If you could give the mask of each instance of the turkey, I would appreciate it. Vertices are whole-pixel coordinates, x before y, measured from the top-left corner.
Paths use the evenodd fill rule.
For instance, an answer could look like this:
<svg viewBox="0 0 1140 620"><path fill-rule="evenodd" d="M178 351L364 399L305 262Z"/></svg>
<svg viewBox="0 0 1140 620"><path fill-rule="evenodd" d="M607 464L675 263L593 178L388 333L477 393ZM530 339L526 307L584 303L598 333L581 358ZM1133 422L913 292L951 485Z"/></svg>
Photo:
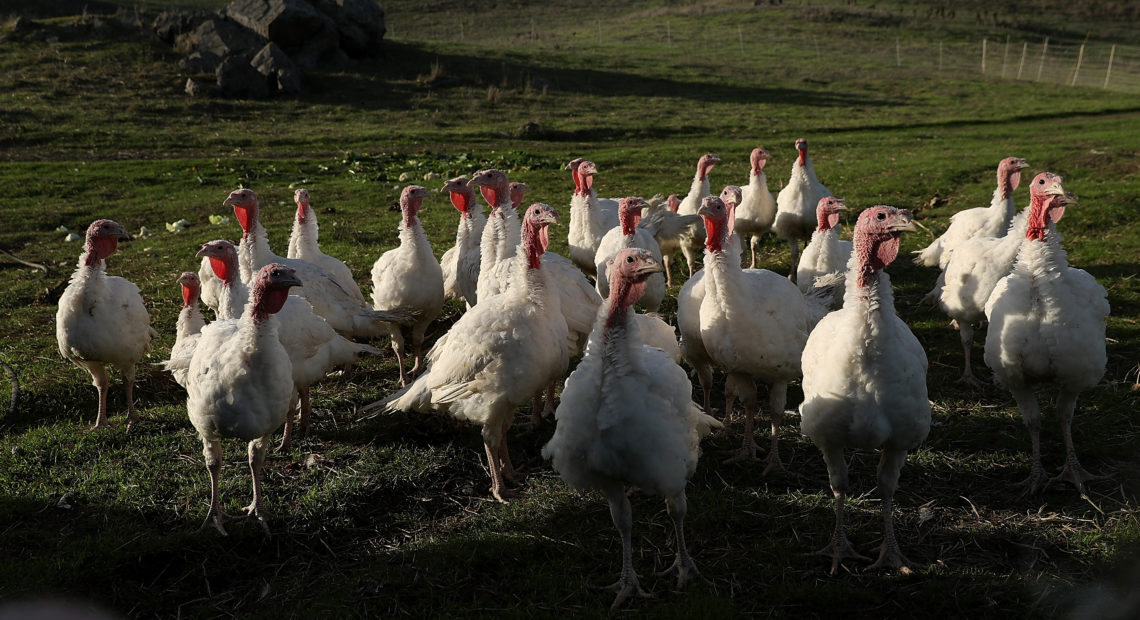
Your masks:
<svg viewBox="0 0 1140 620"><path fill-rule="evenodd" d="M762 237L771 229L776 213L776 202L768 188L764 168L770 154L760 146L751 152L749 182L743 189L742 199L736 210L736 229L740 235L750 237L751 262L750 267L756 269L756 252Z"/></svg>
<svg viewBox="0 0 1140 620"><path fill-rule="evenodd" d="M204 328L189 368L187 406L190 420L203 441L203 452L211 484L210 508L202 527L211 522L221 534L227 535L223 523L228 518L221 508L218 490L222 459L221 438L233 437L248 441L249 464L252 476L253 500L244 511L256 519L268 534L268 527L261 506L260 474L271 434L283 423L296 401L290 360L278 337L278 322L274 315L289 297L289 288L302 285L294 270L282 265L270 264L261 268L254 277L252 295L239 319L219 319Z"/></svg>
<svg viewBox="0 0 1140 620"><path fill-rule="evenodd" d="M287 258L307 261L327 271L339 286L350 294L354 301L361 305L365 304L365 299L349 267L341 260L323 253L318 246L318 224L315 210L311 207L309 192L303 188L297 188L294 193L294 200L297 206L297 211L288 246Z"/></svg>
<svg viewBox="0 0 1140 620"><path fill-rule="evenodd" d="M445 252L440 262L444 283L445 294L449 298L464 298L468 309L477 303L477 286L480 267L480 241L486 222L482 212L482 207L478 202L467 178L460 176L446 182L441 191L448 192L452 204L460 212L460 220L457 228L455 245Z"/></svg>
<svg viewBox="0 0 1140 620"><path fill-rule="evenodd" d="M645 492L663 496L675 529L678 555L666 573L676 573L678 589L699 573L684 543L683 522L687 509L686 482L695 470L700 453L699 442L719 422L701 412L691 400L691 386L683 370L659 350L642 345L631 307L647 287L648 279L663 270L652 254L642 248L622 249L609 262L607 271L611 293L595 322L584 358L566 381L561 403L556 412L557 425L554 435L541 452L568 485L576 489L598 489L607 497L612 518L622 540L622 567L619 580L611 587L618 593L612 608L616 608L631 596L649 596L641 590L632 562L632 510L625 491L630 484Z"/></svg>
<svg viewBox="0 0 1140 620"><path fill-rule="evenodd" d="M909 563L900 550L893 530L893 498L908 451L917 447L928 434L932 415L926 385L927 358L921 344L895 312L890 278L881 270L896 258L902 232L916 230L908 211L878 205L860 213L854 232L854 252L848 266L846 293L842 309L825 316L811 333L802 356L804 402L800 405L801 431L820 449L828 470L831 489L835 499L835 528L829 545L818 553L832 557L831 574L835 573L841 560L850 557L867 560L852 549L843 528L845 501L848 491L848 465L843 452L847 448L882 451L877 476L885 530L879 556L872 568L890 565L909 573Z"/></svg>
<svg viewBox="0 0 1140 620"><path fill-rule="evenodd" d="M413 320L410 312L400 309L389 311L374 310L365 303L355 300L354 295L338 284L329 272L307 261L281 257L273 253L269 246L266 231L259 221L259 202L255 193L248 189L240 189L232 192L223 204L233 208L236 217L243 229L243 236L238 248L241 279L249 286L249 280L260 267L270 263L282 264L293 269L306 284L297 294L307 299L312 305L314 311L323 318L339 333L348 337L373 338L388 334L388 323L407 323ZM217 308L217 297L220 286L207 259L203 259L199 275L203 283L202 300L213 308ZM207 281L214 283L210 287L213 301L207 300Z"/></svg>
<svg viewBox="0 0 1140 620"><path fill-rule="evenodd" d="M1012 194L1019 187L1021 171L1029 166L1023 158L1009 157L1000 161L997 168L997 185L989 206L963 210L951 216L949 226L943 234L926 248L913 252L917 255L914 261L917 265L937 266L944 271L955 248L969 239L984 237L997 237L1003 235L1008 229L1017 209ZM936 301L940 293L945 277L941 273L933 289L926 296L927 301Z"/></svg>
<svg viewBox="0 0 1140 620"><path fill-rule="evenodd" d="M943 281L939 297L939 306L952 320L952 324L958 328L964 355L964 372L958 381L976 386L983 383L972 371L972 348L975 325L985 321L985 305L998 282L1011 271L1028 226L1029 207L1014 218L1006 235L1001 237L980 237L964 241L955 248L940 277Z"/></svg>
<svg viewBox="0 0 1140 620"><path fill-rule="evenodd" d="M503 476L513 477L505 435L518 408L552 381L565 376L569 360L566 325L559 310L559 296L548 276L541 258L549 239L548 226L555 221L557 212L547 205L536 203L526 209L523 247L512 260L519 266L511 272L515 280L502 294L486 298L462 316L429 352L427 371L410 385L388 399L366 406L364 412L384 405L391 411L446 411L458 419L480 424L492 480L492 496L505 504Z"/></svg>
<svg viewBox="0 0 1140 620"><path fill-rule="evenodd" d="M56 338L61 355L89 373L98 392L98 408L95 428L108 426L107 399L110 380L108 365L117 368L122 374L126 395L128 427L137 420L133 396L136 363L151 350L151 343L158 333L150 327L149 317L138 287L124 278L106 275L105 261L117 248L118 241L128 236L124 228L114 221L99 218L89 226L86 233L85 250L80 256L77 268L60 298L56 315Z"/></svg>
<svg viewBox="0 0 1140 620"><path fill-rule="evenodd" d="M371 272L373 285L372 300L375 307L398 307L415 310L417 317L411 328L411 343L415 362L410 373L413 378L421 371L423 362L422 345L426 329L441 313L445 301L442 272L418 217L423 201L429 194L425 187L410 185L403 189L400 200L401 210L403 217L399 226L400 245L380 256L374 264ZM389 329L399 368L401 388L406 385L409 377L404 368L403 358L404 338L399 325L390 325Z"/></svg>
<svg viewBox="0 0 1140 620"><path fill-rule="evenodd" d="M1027 227L1012 271L997 284L984 309L989 322L984 356L997 381L1012 393L1031 436L1032 462L1027 485L1032 492L1041 492L1051 481L1068 480L1087 498L1083 483L1099 477L1087 473L1078 461L1071 434L1071 424L1079 393L1099 382L1106 369L1105 322L1110 310L1105 289L1087 272L1069 266L1055 226L1074 199L1064 191L1061 177L1047 172L1036 176L1030 185L1031 201ZM1039 436L1042 417L1035 392L1037 388L1058 389L1056 406L1067 454L1065 464L1059 475L1051 480L1045 474L1041 460Z"/></svg>
<svg viewBox="0 0 1140 620"><path fill-rule="evenodd" d="M801 137L795 144L799 156L793 165L789 182L777 195L777 211L772 229L779 237L788 241L791 254L791 265L789 275L795 280L799 256L798 241L809 241L816 226L816 208L822 198L832 195L830 191L817 180L807 149L807 141Z"/></svg>
<svg viewBox="0 0 1140 620"><path fill-rule="evenodd" d="M742 199L742 190L739 186L729 185L724 187L719 197L725 205L726 210L727 240L726 244L729 252L739 257L742 252L742 246L739 235L735 233L736 218L735 217L737 205L739 205Z"/></svg>
<svg viewBox="0 0 1140 620"><path fill-rule="evenodd" d="M477 286L477 299L484 299L500 293L507 282L501 280L495 276L495 265L513 256L521 237L520 223L517 212L509 195L509 182L504 172L494 169L487 169L476 173L469 184L480 187L480 192L491 208L491 212L480 239L480 265Z"/></svg>
<svg viewBox="0 0 1140 620"><path fill-rule="evenodd" d="M165 368L171 372L176 382L184 388L188 385L186 381L191 360L205 322L198 305L200 290L200 280L196 273L183 271L179 278L184 304L177 320L176 329L176 340L171 350L170 357L164 364Z"/></svg>
<svg viewBox="0 0 1140 620"><path fill-rule="evenodd" d="M517 211L521 206L526 194L530 192L531 188L526 183L520 182L510 182L508 192L513 206Z"/></svg>
<svg viewBox="0 0 1140 620"><path fill-rule="evenodd" d="M298 295L288 295L276 315L279 326L279 338L291 362L292 380L297 389L300 403L300 425L302 434L308 433L311 417L310 386L319 381L335 367L352 364L364 353L379 354L378 350L368 345L353 342L340 335L322 318L315 314L309 302ZM225 240L214 240L203 245L196 256L208 260L215 275L223 284L218 311L218 319L238 319L249 299L249 291L238 276L238 254L233 244ZM289 415L285 420L285 429L279 450L289 450L293 434L293 416Z"/></svg>
<svg viewBox="0 0 1140 620"><path fill-rule="evenodd" d="M596 289L601 297L609 296L609 279L606 273L607 262L620 250L635 247L644 249L650 252L657 263L661 264L661 252L651 232L638 226L641 216L641 210L645 203L640 197L622 198L619 204L619 216L620 226L611 229L602 239L595 256ZM666 289L665 278L660 272L647 276L646 284L644 293L637 302L642 307L649 312L656 312L665 296Z"/></svg>
<svg viewBox="0 0 1140 620"><path fill-rule="evenodd" d="M801 255L797 269L797 284L801 291L807 293L813 287L817 277L835 273L842 275L846 272L853 246L852 242L839 239L837 226L841 212L846 211L846 206L842 199L829 196L820 200L817 207L817 228ZM844 294L844 286L837 286L835 296L830 306L834 308L842 305Z"/></svg>
<svg viewBox="0 0 1140 620"><path fill-rule="evenodd" d="M588 275L595 276L595 259L599 244L608 231L619 225L617 202L611 199L599 200L593 187L594 177L598 172L595 163L581 159L575 159L566 166L571 172L575 185L570 204L570 217L568 235L569 254L572 262Z"/></svg>
<svg viewBox="0 0 1140 620"><path fill-rule="evenodd" d="M705 265L694 285L678 303L678 321L682 334L682 347L686 357L697 369L707 396L706 376L712 374L700 365L715 364L727 372L725 421L731 417L732 396L739 397L744 405L746 418L743 445L733 460L755 459L757 447L753 437L753 420L757 400L754 380L759 379L770 386L769 401L771 412L771 444L765 472L782 467L778 451L777 430L783 415L788 382L800 376L800 356L811 329L827 311L826 302L833 291L828 287L805 296L788 279L767 270L741 270L739 252L733 253L727 244L729 232L727 207L719 197L705 198L700 211L707 227ZM696 351L697 363L690 357Z"/></svg>
<svg viewBox="0 0 1140 620"><path fill-rule="evenodd" d="M682 237L694 234L690 229L702 226L700 216L696 214L686 215L679 215L677 211L680 205L680 199L671 194L666 200L658 202L651 199L647 207L643 209L643 217L640 226L650 231L658 245L662 255L667 287L673 286L671 271L672 256L681 246Z"/></svg>
<svg viewBox="0 0 1140 620"><path fill-rule="evenodd" d="M699 158L695 175L690 190L678 207L677 213L681 215L692 215L697 214L704 198L711 195L710 184L708 175L714 166L721 161L719 157L710 153L706 153ZM682 252L686 259L689 278L693 276L696 256L705 241L703 228L696 226L689 228L683 233L680 244Z"/></svg>

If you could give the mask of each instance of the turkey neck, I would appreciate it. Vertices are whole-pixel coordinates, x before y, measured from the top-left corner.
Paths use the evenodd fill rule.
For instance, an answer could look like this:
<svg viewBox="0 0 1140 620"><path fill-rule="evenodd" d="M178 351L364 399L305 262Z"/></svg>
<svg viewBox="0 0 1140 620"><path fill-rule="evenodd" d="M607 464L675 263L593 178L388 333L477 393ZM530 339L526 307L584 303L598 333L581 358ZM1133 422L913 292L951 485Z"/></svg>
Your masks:
<svg viewBox="0 0 1140 620"><path fill-rule="evenodd" d="M896 258L900 240L896 235L883 238L868 239L865 235L856 235L852 254L848 267L844 308L851 301L859 303L866 303L869 310L877 310L884 305L893 309L893 297L888 278L881 270Z"/></svg>
<svg viewBox="0 0 1140 620"><path fill-rule="evenodd" d="M308 203L300 203L290 238L288 254L295 257L310 256L315 255L319 248L319 233L318 224L315 212Z"/></svg>
<svg viewBox="0 0 1140 620"><path fill-rule="evenodd" d="M238 248L238 262L241 281L248 286L259 268L272 261L275 257L268 244L267 233L263 226L255 218L250 225L248 233L244 234Z"/></svg>
<svg viewBox="0 0 1140 620"><path fill-rule="evenodd" d="M632 306L643 294L647 286L647 279L637 282L625 277L611 278L610 287L610 294L607 300L607 311L604 325L603 338L608 350L611 341L622 339L626 335Z"/></svg>

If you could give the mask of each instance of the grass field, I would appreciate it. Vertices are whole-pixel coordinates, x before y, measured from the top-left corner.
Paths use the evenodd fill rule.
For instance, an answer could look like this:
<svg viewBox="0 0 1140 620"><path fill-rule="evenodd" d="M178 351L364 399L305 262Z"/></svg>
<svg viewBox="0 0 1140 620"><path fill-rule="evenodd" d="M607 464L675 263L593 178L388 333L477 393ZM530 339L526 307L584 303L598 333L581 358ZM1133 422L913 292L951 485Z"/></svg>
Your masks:
<svg viewBox="0 0 1140 620"><path fill-rule="evenodd" d="M1028 475L1029 437L1007 391L956 384L962 358L957 336L940 312L918 303L937 275L901 259L890 267L899 311L927 350L934 428L904 469L895 514L901 546L918 569L909 577L848 562L836 577L819 555L834 525L826 469L792 417L781 434L788 473L764 477L756 465L721 465L739 444L740 425L710 437L690 486L686 541L707 580L678 592L651 573L672 562L671 524L659 498L634 497L634 564L654 596L628 608L665 618L727 615L901 617L1128 617L1137 613L1140 541L1137 365L1140 361L1140 107L1134 94L883 65L881 46L940 39L950 47L1011 34L1140 43L1128 3L1099 3L1099 12L1043 0L996 23L974 19L987 3L961 3L956 20L927 20L926 5L694 3L625 0L603 10L589 4L495 3L477 12L458 2L385 2L390 36L382 59L306 75L306 94L252 102L186 96L175 54L114 24L97 37L76 26L117 3L60 3L49 13L37 2L0 3L1 35L12 33L16 14L34 14L57 41L15 33L0 49L0 186L4 187L0 247L47 267L47 274L0 257L0 359L19 374L20 399L0 423L0 600L48 594L77 597L129 616L604 615L613 595L591 587L611 582L620 568L620 544L602 497L571 492L538 456L552 429L511 432L512 457L528 474L519 497L508 506L490 502L478 431L436 417L400 414L361 420L355 408L396 390L395 360L390 351L314 388L315 432L266 462L266 489L272 537L252 523L233 523L228 539L199 527L210 491L197 435L187 421L183 391L156 365L170 351L180 299L176 280L202 241L238 236L236 223L209 224L229 192L240 184L257 190L273 247L283 252L292 218L292 187L309 187L322 227L321 248L349 262L363 285L372 261L395 244L401 174L435 189L449 176L495 165L535 189L528 198L566 207L572 183L563 163L580 155L599 163L598 192L606 196L686 192L699 154L712 150L725 160L712 173L712 186L746 182L749 150L761 144L774 154L767 171L773 193L786 181L796 137L808 137L819 179L856 209L881 203L910 208L937 234L955 210L988 204L997 160L1014 154L1060 175L1080 199L1060 225L1070 262L1094 275L1109 292L1108 368L1102 383L1082 394L1073 433L1084 466L1109 478L1089 484L1090 502L1065 484L1025 497L1017 483ZM54 339L55 304L82 248L62 240L102 216L155 234L122 245L107 269L138 283L160 337L135 390L143 425L90 432L96 397L86 374L60 357ZM870 554L881 537L873 454L854 454L847 531L857 549ZM250 493L244 449L230 442L221 493L234 513ZM454 241L455 213L444 199L431 199L422 217L438 256ZM1049 405L1042 437L1046 469L1059 468L1065 452ZM763 252L764 267L787 270L787 247L769 238ZM441 335L462 310L452 301L429 337ZM141 6L219 7L220 1L141 2ZM905 252L927 245L931 237L921 232L904 238ZM114 416L126 407L117 380L110 396ZM565 221L552 233L553 250L565 252ZM169 234L164 224L184 217L191 226ZM793 385L789 409L803 397Z"/></svg>

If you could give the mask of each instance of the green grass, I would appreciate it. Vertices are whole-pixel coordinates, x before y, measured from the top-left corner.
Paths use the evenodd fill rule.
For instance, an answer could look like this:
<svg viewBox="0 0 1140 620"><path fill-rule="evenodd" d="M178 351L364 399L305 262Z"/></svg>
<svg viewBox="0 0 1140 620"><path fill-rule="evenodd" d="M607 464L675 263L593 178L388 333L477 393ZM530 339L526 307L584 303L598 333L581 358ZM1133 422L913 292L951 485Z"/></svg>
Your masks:
<svg viewBox="0 0 1140 620"><path fill-rule="evenodd" d="M1133 94L984 78L973 68L894 67L894 41L945 40L949 49L969 49L981 38L1048 36L1078 42L1095 25L1102 40L1136 44L1126 8L1101 16L1057 3L1015 14L1007 25L976 24L983 3L963 4L955 20L930 21L910 6L691 4L631 0L600 13L596 6L501 3L476 13L461 3L386 2L392 36L381 60L307 75L307 94L258 102L184 96L185 74L171 52L119 29L101 37L66 32L83 6L37 18L61 36L53 43L26 37L0 45L0 183L5 191L0 247L48 267L47 275L0 258L0 359L19 372L20 405L0 421L0 598L69 593L132 616L492 615L603 615L612 595L590 587L611 582L620 567L620 545L602 498L570 492L538 455L552 429L510 432L512 457L528 474L520 496L508 507L491 503L478 431L432 416L398 415L361 419L355 409L396 389L394 357L389 353L315 387L315 433L267 461L265 486L274 534L267 539L253 523L234 523L228 539L198 528L209 492L199 441L186 419L183 391L154 366L171 347L180 300L175 280L204 240L237 236L234 222L210 225L228 191L242 184L258 191L272 245L281 250L292 222L292 187L308 186L320 218L322 248L350 263L363 285L372 261L396 242L394 202L407 181L438 188L443 177L495 165L534 188L530 198L563 207L572 186L561 164L583 154L599 164L598 191L608 196L686 191L698 155L713 150L725 160L712 173L713 186L746 180L748 152L759 143L773 153L768 175L773 192L785 182L795 137L809 137L820 180L856 208L881 203L911 208L937 233L956 210L988 203L996 161L1012 154L1060 175L1081 200L1060 223L1071 263L1091 272L1110 291L1109 366L1103 382L1082 395L1074 432L1083 464L1110 479L1091 483L1091 504L1063 485L1027 498L1016 484L1028 474L1028 437L1009 395L998 388L966 389L957 383L962 352L943 315L918 303L936 275L900 259L890 267L900 313L928 351L935 427L903 471L895 518L903 549L918 567L913 575L863 571L855 561L830 578L825 559L809 553L825 544L833 522L824 464L790 419L781 433L788 474L765 477L753 465L721 465L739 443L739 426L705 440L705 457L691 483L686 538L706 579L679 592L650 573L672 562L671 525L659 499L634 496L634 564L656 597L630 606L660 617L758 614L816 618L841 609L855 616L1039 617L1081 610L1099 593L1120 594L1135 581L1140 540L1135 368L1140 359L1140 286L1137 282L1140 109ZM96 217L112 217L134 232L144 225L155 235L123 245L108 269L139 284L161 338L141 371L136 394L144 425L89 433L96 397L85 374L59 357L53 336L55 303L81 251L57 227L79 232ZM854 455L848 533L857 549L870 554L881 536L872 454ZM249 496L244 450L230 442L221 487L227 510L237 512ZM422 217L437 255L453 242L455 215L444 199L432 199ZM1042 442L1047 469L1059 467L1064 450L1049 406ZM770 239L761 253L765 267L787 270L787 249ZM429 338L441 335L462 310L452 302ZM167 233L164 224L184 217L192 224L184 233ZM117 382L111 394L112 413L126 407ZM930 240L923 232L904 239L904 251ZM740 51L738 32L762 34ZM566 251L563 222L552 249ZM177 6L218 6L224 3L188 1ZM789 407L803 398L793 385Z"/></svg>

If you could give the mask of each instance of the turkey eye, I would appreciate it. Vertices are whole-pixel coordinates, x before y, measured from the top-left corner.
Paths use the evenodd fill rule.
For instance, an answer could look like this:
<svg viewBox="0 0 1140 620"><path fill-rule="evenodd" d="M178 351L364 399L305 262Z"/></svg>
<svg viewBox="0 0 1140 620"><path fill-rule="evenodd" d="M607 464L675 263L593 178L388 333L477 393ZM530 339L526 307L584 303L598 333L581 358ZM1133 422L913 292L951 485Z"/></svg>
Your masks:
<svg viewBox="0 0 1140 620"><path fill-rule="evenodd" d="M626 262L628 263L632 263L634 262L634 258L631 256L627 256Z"/></svg>
<svg viewBox="0 0 1140 620"><path fill-rule="evenodd" d="M1043 179L1041 179L1037 182L1040 184L1044 184L1045 182L1045 180Z"/></svg>
<svg viewBox="0 0 1140 620"><path fill-rule="evenodd" d="M886 217L885 213L880 212L880 213L877 214L877 219L882 220L884 220Z"/></svg>

